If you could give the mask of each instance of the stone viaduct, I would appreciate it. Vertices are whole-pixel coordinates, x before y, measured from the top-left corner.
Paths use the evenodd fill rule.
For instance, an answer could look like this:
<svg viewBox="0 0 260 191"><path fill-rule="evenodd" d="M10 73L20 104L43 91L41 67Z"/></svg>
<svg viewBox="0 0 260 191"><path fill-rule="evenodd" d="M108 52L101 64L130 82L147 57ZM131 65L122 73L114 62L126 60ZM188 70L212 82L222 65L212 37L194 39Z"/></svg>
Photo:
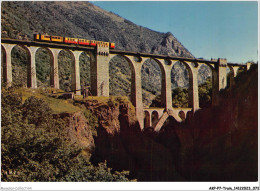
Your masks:
<svg viewBox="0 0 260 191"><path fill-rule="evenodd" d="M116 50L111 50L107 47L103 47L100 45L96 47L86 47L74 45L19 40L7 39L1 39L2 50L4 54L3 62L3 80L8 84L12 84L12 75L11 52L15 46L22 46L27 52L30 59L27 69L27 87L32 88L37 88L35 57L36 53L39 48L43 48L47 50L51 58L50 65L50 85L55 88L59 88L58 57L61 50L65 50L69 52L73 58L72 75L72 88L76 94L80 94L80 91L76 91L80 89L80 77L79 58L82 52L86 52L90 57L90 70L91 92L93 96L109 96L109 63L112 58L119 55L125 58L129 64L131 69L131 101L136 110L136 115L142 129L145 127L152 127L158 132L168 117L172 116L179 122L183 121L189 113L194 113L199 109L198 80L198 71L202 64L209 66L212 71L212 105L219 105L218 97L220 89L226 89L227 83L227 74L226 72L227 66L230 70L230 87L235 84L234 78L236 77L238 70L241 66L248 70L250 66L250 62L246 65L227 63L226 59L209 60L168 56ZM142 97L141 72L143 63L149 59L153 59L160 67L162 75L161 92L161 108L143 108ZM189 77L189 87L188 91L189 99L188 108L172 108L172 101L171 78L171 72L173 65L178 62L183 63L188 71Z"/></svg>

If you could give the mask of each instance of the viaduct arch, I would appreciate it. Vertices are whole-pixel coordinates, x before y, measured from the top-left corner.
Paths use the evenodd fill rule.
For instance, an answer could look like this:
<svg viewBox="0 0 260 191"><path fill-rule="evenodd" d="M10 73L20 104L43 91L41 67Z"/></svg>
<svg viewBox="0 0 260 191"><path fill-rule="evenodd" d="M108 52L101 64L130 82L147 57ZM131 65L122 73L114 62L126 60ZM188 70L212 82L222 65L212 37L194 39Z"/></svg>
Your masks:
<svg viewBox="0 0 260 191"><path fill-rule="evenodd" d="M87 52L90 57L90 62L91 74L90 78L91 82L91 92L93 96L109 96L109 61L115 56L119 55L126 59L131 69L131 101L136 109L136 115L142 130L146 126L152 126L155 131L159 131L165 121L169 116L173 116L177 121L181 122L188 112L194 113L199 109L198 82L198 70L201 64L205 64L209 66L212 71L212 83L213 87L212 94L212 105L219 105L218 95L220 90L226 88L227 84L226 68L229 67L231 71L231 75L230 83L234 84L234 78L237 74L238 68L242 66L238 64L227 63L227 59L208 60L178 57L173 57L162 55L157 55L134 52L114 50L109 50L109 47L104 47L99 44L96 48L92 47L80 47L75 45L35 42L37 41L26 41L7 39L2 39L1 45L5 54L3 72L4 82L10 86L12 82L11 52L14 46L19 45L25 47L30 58L30 60L27 66L27 87L32 88L37 88L35 58L36 52L40 47L46 48L51 56L50 71L50 85L55 88L59 88L58 61L58 56L61 50L65 50L69 52L73 58L72 73L72 89L76 94L80 95L80 81L80 76L79 59L82 52ZM141 70L142 66L147 59L152 59L156 61L160 67L162 74L161 97L161 102L162 108L143 108L142 97L141 74ZM172 105L171 80L171 69L176 62L181 62L186 66L189 76L189 108L173 108ZM250 68L250 64L243 65L246 71ZM152 113L154 117L152 120Z"/></svg>

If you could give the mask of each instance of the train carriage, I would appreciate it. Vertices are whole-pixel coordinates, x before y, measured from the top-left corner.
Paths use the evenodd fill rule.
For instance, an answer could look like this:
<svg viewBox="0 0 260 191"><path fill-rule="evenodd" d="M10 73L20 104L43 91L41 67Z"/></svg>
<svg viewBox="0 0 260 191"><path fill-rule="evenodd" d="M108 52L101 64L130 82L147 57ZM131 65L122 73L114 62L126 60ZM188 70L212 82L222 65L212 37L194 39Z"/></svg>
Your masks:
<svg viewBox="0 0 260 191"><path fill-rule="evenodd" d="M58 42L62 43L63 41L63 37L57 36L51 36L51 41L54 42Z"/></svg>
<svg viewBox="0 0 260 191"><path fill-rule="evenodd" d="M64 37L64 41L65 43L78 44L78 38L76 38Z"/></svg>
<svg viewBox="0 0 260 191"><path fill-rule="evenodd" d="M84 46L97 46L97 44L101 46L108 47L112 49L116 48L115 47L115 43L106 42L93 40L81 39L68 37L54 36L39 34L34 34L34 40L39 41L43 41L59 43L72 44L76 44Z"/></svg>
<svg viewBox="0 0 260 191"><path fill-rule="evenodd" d="M35 35L34 36L35 41L36 40L43 41L51 41L51 36L49 35L45 35L37 34Z"/></svg>
<svg viewBox="0 0 260 191"><path fill-rule="evenodd" d="M78 39L78 44L83 45L90 45L90 40L82 39Z"/></svg>
<svg viewBox="0 0 260 191"><path fill-rule="evenodd" d="M97 41L93 40L90 41L90 46L96 46L97 45Z"/></svg>
<svg viewBox="0 0 260 191"><path fill-rule="evenodd" d="M109 47L109 42L97 41L97 44L104 47Z"/></svg>

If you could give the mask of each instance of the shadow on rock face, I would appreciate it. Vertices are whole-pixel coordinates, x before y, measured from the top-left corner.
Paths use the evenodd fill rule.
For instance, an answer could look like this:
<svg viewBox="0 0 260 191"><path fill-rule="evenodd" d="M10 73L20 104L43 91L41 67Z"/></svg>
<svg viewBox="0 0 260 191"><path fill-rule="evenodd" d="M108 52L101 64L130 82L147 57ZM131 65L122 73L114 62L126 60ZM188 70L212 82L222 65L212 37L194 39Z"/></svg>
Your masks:
<svg viewBox="0 0 260 191"><path fill-rule="evenodd" d="M118 118L120 122L120 132L113 135L109 135L102 127L99 126L98 135L95 139L96 150L92 156L92 161L97 163L102 161L107 160L108 165L117 170L129 170L131 174L131 178L135 178L139 181L180 181L184 179L177 173L174 163L174 158L171 150L166 148L155 140L156 134L151 137L151 135L148 135L146 131L141 131L138 123L130 125L128 120L128 116L121 108L121 112Z"/></svg>
<svg viewBox="0 0 260 191"><path fill-rule="evenodd" d="M116 170L129 170L131 174L131 178L135 178L139 181L257 181L258 173L257 171L258 167L258 112L257 101L258 99L257 70L248 71L248 76L241 76L240 84L232 90L226 90L221 93L221 103L218 107L214 107L202 109L196 112L194 116L189 116L185 122L179 123L173 118L169 117L165 124L158 133L154 132L152 128L148 128L141 131L138 124L130 124L129 119L128 110L124 107L120 107L117 119L120 126L119 131L111 135L101 124L98 130L97 136L95 140L96 149L92 157L93 162L102 162L106 159L109 166Z"/></svg>

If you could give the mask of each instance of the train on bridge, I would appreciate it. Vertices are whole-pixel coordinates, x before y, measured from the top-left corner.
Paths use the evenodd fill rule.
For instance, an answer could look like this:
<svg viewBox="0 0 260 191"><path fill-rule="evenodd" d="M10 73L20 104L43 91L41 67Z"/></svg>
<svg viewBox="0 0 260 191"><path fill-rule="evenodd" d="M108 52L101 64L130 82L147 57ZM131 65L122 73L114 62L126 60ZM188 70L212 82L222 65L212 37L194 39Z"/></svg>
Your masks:
<svg viewBox="0 0 260 191"><path fill-rule="evenodd" d="M115 48L115 43L107 42L92 40L83 39L77 38L66 37L56 36L47 35L39 34L34 34L34 40L37 41L42 41L58 43L73 44L77 44L83 46L92 46L94 47L98 45L98 44L113 49Z"/></svg>

